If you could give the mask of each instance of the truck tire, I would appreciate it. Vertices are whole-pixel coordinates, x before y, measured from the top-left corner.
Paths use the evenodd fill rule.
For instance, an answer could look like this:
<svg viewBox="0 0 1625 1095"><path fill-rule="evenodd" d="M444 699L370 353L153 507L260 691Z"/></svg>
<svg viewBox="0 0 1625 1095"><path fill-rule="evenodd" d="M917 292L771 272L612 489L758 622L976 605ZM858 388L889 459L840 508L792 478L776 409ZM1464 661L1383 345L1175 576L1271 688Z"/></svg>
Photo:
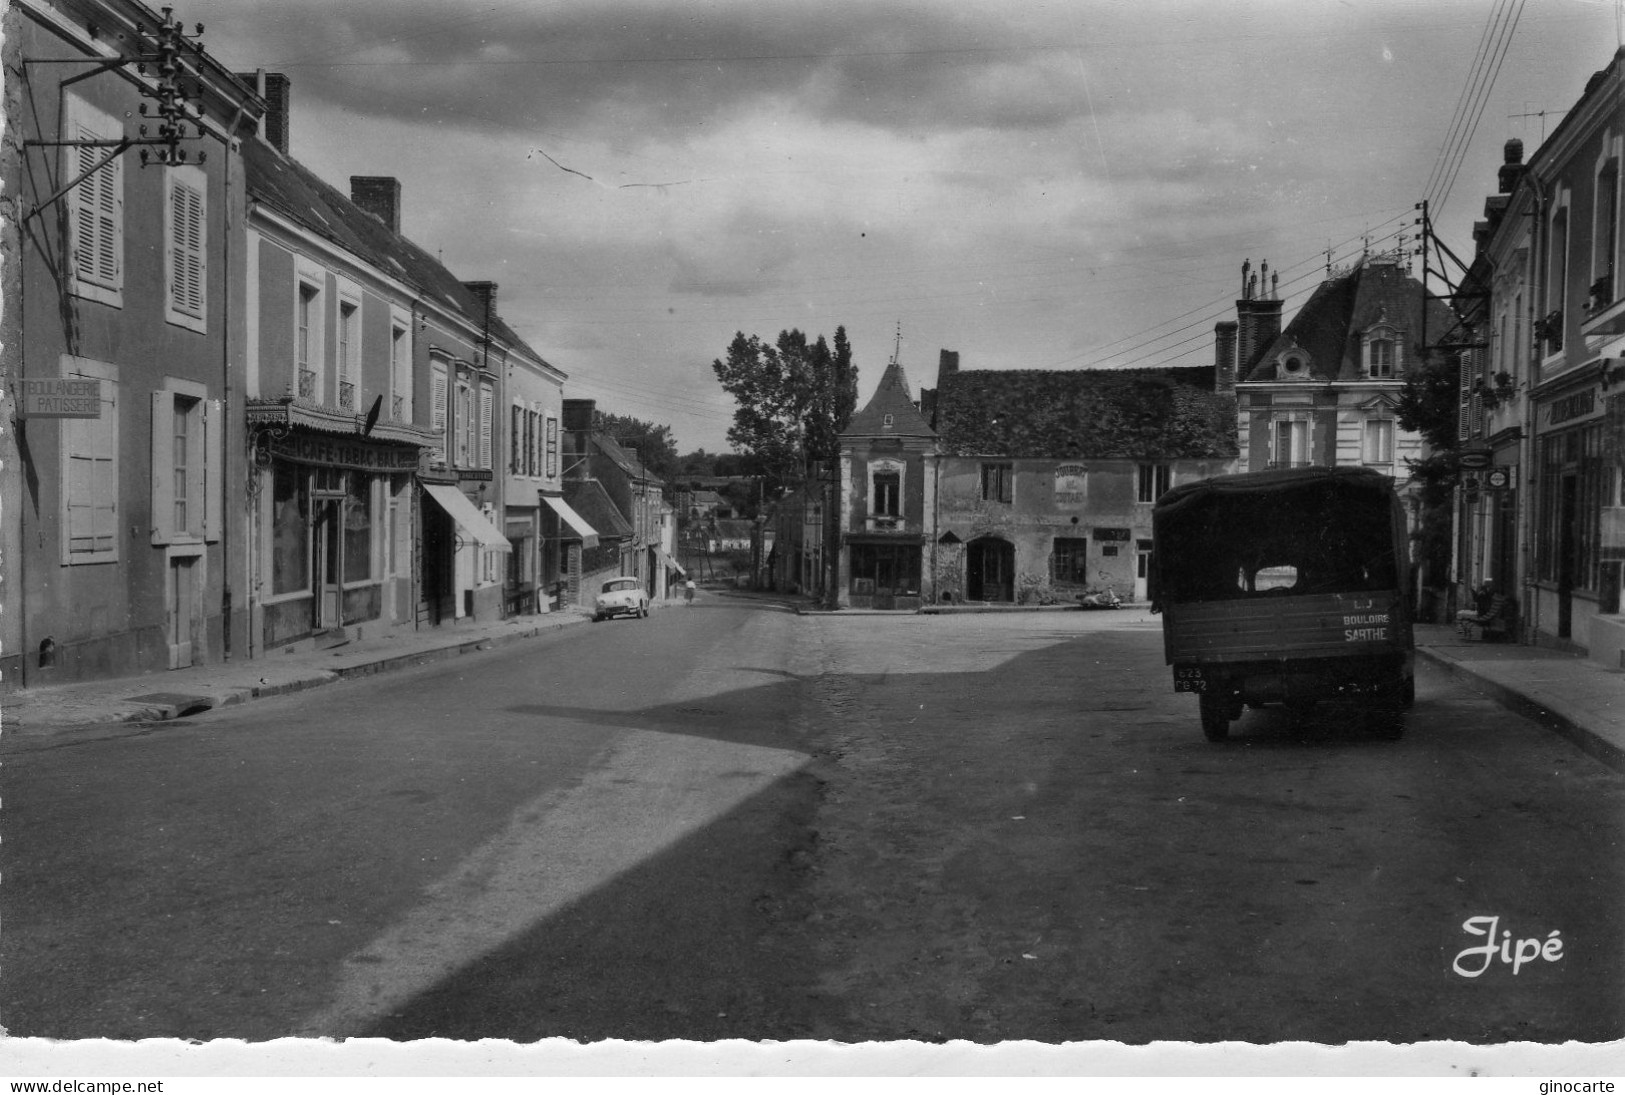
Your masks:
<svg viewBox="0 0 1625 1095"><path fill-rule="evenodd" d="M1202 729L1207 740L1211 742L1220 742L1226 740L1229 732L1230 714L1230 705L1225 697L1204 693L1199 696L1199 706Z"/></svg>

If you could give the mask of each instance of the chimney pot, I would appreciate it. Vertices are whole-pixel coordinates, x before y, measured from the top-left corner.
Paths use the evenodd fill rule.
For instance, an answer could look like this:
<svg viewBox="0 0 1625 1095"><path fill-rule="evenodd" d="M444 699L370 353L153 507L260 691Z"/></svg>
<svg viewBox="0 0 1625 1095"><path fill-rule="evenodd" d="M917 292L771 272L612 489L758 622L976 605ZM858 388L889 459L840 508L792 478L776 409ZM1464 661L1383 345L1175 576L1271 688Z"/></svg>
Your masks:
<svg viewBox="0 0 1625 1095"><path fill-rule="evenodd" d="M238 79L253 89L255 93L266 101L267 109L260 122L262 138L285 156L289 150L289 127L291 102L291 82L286 74L257 71L237 74Z"/></svg>

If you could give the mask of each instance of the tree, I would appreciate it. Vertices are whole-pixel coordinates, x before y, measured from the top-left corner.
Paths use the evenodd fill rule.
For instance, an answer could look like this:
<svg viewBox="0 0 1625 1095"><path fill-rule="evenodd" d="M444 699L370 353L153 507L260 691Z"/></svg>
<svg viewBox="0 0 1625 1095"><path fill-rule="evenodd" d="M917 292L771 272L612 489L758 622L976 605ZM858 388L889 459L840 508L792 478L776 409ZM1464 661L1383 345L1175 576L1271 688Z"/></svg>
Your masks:
<svg viewBox="0 0 1625 1095"><path fill-rule="evenodd" d="M806 334L797 329L781 331L775 344L769 346L756 336L737 332L725 358L713 361L713 368L722 386L737 401L734 422L728 433L728 441L777 485L801 480L812 463L832 459L838 451L838 436L856 407L856 376L844 327L836 328L833 351L821 335L809 345Z"/></svg>
<svg viewBox="0 0 1625 1095"><path fill-rule="evenodd" d="M627 416L595 411L594 418L594 429L603 432L623 445L634 447L638 456L648 471L664 481L669 481L678 473L679 458L675 442L669 426L655 424Z"/></svg>
<svg viewBox="0 0 1625 1095"><path fill-rule="evenodd" d="M1437 592L1449 576L1452 553L1454 491L1460 477L1458 419L1460 408L1460 362L1454 355L1423 357L1421 364L1409 372L1395 412L1401 427L1419 433L1430 451L1423 459L1408 461L1412 479L1419 484L1420 510L1413 537L1422 587L1434 590L1433 600L1443 600ZM1424 618L1432 618L1440 608L1435 603L1420 606Z"/></svg>

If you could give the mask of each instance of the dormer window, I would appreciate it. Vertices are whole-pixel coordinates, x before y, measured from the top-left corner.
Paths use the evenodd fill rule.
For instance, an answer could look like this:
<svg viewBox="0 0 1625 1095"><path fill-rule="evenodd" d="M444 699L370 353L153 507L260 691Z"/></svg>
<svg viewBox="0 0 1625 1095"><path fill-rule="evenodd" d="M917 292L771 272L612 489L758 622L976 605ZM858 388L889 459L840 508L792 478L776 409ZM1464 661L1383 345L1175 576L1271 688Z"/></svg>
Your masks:
<svg viewBox="0 0 1625 1095"><path fill-rule="evenodd" d="M883 417L883 428L890 428L894 426L894 415L890 413L886 413Z"/></svg>
<svg viewBox="0 0 1625 1095"><path fill-rule="evenodd" d="M1371 328L1365 335L1363 350L1364 362L1367 375L1372 378L1385 379L1393 378L1397 374L1399 363L1399 341L1395 330L1385 326Z"/></svg>

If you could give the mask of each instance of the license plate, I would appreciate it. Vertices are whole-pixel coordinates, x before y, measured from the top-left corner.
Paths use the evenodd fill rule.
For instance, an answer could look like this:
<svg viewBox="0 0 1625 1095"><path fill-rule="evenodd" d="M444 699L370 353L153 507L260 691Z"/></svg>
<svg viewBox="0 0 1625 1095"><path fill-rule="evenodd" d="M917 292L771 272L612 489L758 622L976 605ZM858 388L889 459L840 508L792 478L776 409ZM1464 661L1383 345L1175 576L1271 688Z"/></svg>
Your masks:
<svg viewBox="0 0 1625 1095"><path fill-rule="evenodd" d="M1207 682L1200 669L1175 669L1174 674L1175 691L1198 693L1207 691Z"/></svg>

